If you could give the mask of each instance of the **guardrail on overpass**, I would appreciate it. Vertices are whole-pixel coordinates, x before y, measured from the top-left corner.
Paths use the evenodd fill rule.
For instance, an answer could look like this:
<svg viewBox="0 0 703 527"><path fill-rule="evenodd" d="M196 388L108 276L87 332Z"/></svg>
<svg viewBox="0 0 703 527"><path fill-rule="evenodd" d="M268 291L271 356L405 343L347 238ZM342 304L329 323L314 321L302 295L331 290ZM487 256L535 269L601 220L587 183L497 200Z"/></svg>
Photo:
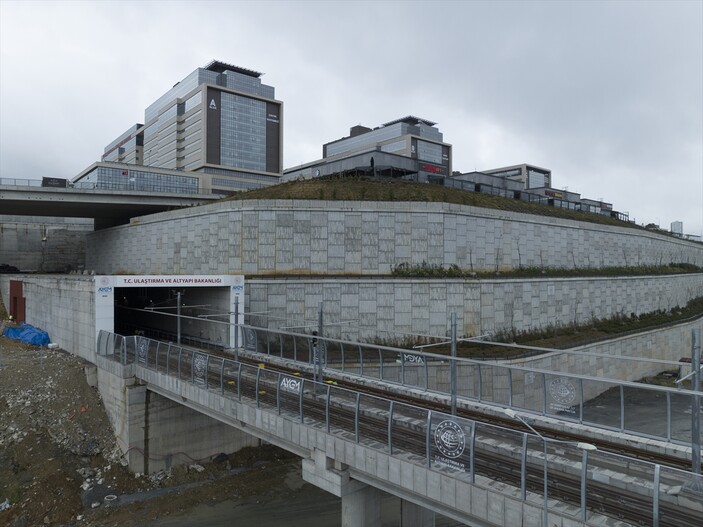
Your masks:
<svg viewBox="0 0 703 527"><path fill-rule="evenodd" d="M345 498L345 488L354 480L391 493L423 507L473 525L546 525L548 517L561 518L565 525L603 525L603 514L636 524L679 527L700 525L703 520L703 502L699 495L686 489L703 489L700 475L602 451L590 452L571 442L554 440L478 422L371 395L270 370L229 358L138 336L127 337L101 331L97 344L98 354L129 370L155 392L197 409L303 456L304 478Z"/></svg>
<svg viewBox="0 0 703 527"><path fill-rule="evenodd" d="M169 189L158 192L138 187L133 187L128 183L119 186L95 184L89 184L87 188L80 186L63 188L43 187L32 180L20 180L3 178L0 182L0 199L3 205L2 213L11 216L27 216L78 217L93 218L95 230L128 223L131 218L168 210L210 202L221 198L221 196L210 194L185 193L179 190Z"/></svg>
<svg viewBox="0 0 703 527"><path fill-rule="evenodd" d="M135 192L151 194L160 194L164 193L173 194L179 194L197 196L214 196L213 192L206 192L199 189L195 191L175 187L158 190L133 183L128 180L121 184L94 182L79 182L77 183L67 182L67 186L49 187L43 185L42 180L34 179L6 178L0 178L0 186L30 187L33 188L45 188L50 190L54 190L58 189L71 191L92 190L101 190L125 192ZM217 195L218 198L222 196Z"/></svg>
<svg viewBox="0 0 703 527"><path fill-rule="evenodd" d="M520 412L598 428L677 444L690 448L692 443L691 415L694 399L701 394L691 390L552 371L515 365L504 362L492 362L430 353L250 326L242 326L243 350L314 366L316 358L313 342L319 341L321 366L326 371L352 375L365 379L380 381L444 396L448 399L454 396L464 400L511 408ZM619 407L613 412L606 412L601 405L588 402L604 392L612 392ZM649 406L650 416L644 421L634 419L634 412L641 412L641 401L658 400L663 402L656 407Z"/></svg>

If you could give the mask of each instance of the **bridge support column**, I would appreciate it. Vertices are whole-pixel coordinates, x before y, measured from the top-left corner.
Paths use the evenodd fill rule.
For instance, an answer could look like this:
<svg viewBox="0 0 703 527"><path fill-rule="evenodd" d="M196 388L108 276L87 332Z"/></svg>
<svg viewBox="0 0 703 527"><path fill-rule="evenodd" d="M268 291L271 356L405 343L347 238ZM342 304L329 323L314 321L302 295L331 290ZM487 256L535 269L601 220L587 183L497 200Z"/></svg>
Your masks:
<svg viewBox="0 0 703 527"><path fill-rule="evenodd" d="M342 499L342 519L341 526L346 527L381 527L381 490L352 479L349 474L346 466L327 457L324 451L314 450L312 459L303 459L302 474L304 480Z"/></svg>
<svg viewBox="0 0 703 527"><path fill-rule="evenodd" d="M342 496L342 527L380 527L381 523L381 491L368 485L360 484L360 486L356 486L354 490Z"/></svg>
<svg viewBox="0 0 703 527"><path fill-rule="evenodd" d="M125 401L126 405L124 417L127 421L124 431L125 437L124 439L127 446L126 457L130 471L144 473L148 472L148 454L146 450L145 418L146 416L146 386L142 385L129 385L125 387Z"/></svg>
<svg viewBox="0 0 703 527"><path fill-rule="evenodd" d="M401 527L435 527L435 512L421 506L405 500L401 500Z"/></svg>

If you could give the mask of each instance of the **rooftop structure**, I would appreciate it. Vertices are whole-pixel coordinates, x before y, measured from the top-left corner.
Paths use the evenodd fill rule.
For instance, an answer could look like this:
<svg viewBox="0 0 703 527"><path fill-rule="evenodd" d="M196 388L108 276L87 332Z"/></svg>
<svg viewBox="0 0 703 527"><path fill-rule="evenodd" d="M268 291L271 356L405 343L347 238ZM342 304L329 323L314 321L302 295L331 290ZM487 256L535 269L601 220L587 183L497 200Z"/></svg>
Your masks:
<svg viewBox="0 0 703 527"><path fill-rule="evenodd" d="M483 170L482 173L521 182L524 189L547 188L551 187L551 172L550 170L526 164L522 164L511 166L487 170Z"/></svg>
<svg viewBox="0 0 703 527"><path fill-rule="evenodd" d="M393 177L404 177L412 175L415 179L426 181L436 177L445 177L451 173L451 145L443 142L443 135L436 127L434 122L410 115L386 123L374 129L359 125L350 128L349 136L323 144L323 159L288 169L284 173L284 179L288 180L300 177L314 177L343 172L368 172L376 175L380 173Z"/></svg>

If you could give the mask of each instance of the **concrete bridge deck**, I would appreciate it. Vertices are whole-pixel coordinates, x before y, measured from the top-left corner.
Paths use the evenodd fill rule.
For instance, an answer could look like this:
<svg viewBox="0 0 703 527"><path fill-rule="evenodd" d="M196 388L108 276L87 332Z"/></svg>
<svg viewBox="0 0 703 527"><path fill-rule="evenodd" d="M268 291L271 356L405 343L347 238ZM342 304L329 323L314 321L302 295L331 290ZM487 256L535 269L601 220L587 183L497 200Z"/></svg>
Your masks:
<svg viewBox="0 0 703 527"><path fill-rule="evenodd" d="M569 526L635 524L693 526L703 522L703 500L682 490L693 475L603 453L582 452L566 442L544 443L527 435L360 394L182 348L159 357L149 356L149 339L133 339L132 352L116 359L114 352L123 349L118 337L102 335L97 360L100 390L116 427L134 470L143 470L147 451L154 453L150 427L162 426L161 435L181 433L179 449L204 439L198 428L184 435L187 426L172 419L160 420L157 412L149 408L149 392L245 433L293 452L302 457L304 479L342 498L342 525L378 526L381 491L401 497L407 512L403 525L433 525L435 512L469 525L482 526L546 525L543 511L548 510L549 525ZM596 494L610 496L625 515L620 499L624 495L637 502L631 523L594 512ZM501 483L489 469L506 461ZM548 472L548 494L540 493L542 469ZM567 481L576 486L569 491L560 489Z"/></svg>
<svg viewBox="0 0 703 527"><path fill-rule="evenodd" d="M2 203L2 214L16 216L38 216L94 218L96 229L129 223L130 218L212 202L222 196L207 194L185 194L114 190L67 188L36 187L9 185L0 185L0 203Z"/></svg>

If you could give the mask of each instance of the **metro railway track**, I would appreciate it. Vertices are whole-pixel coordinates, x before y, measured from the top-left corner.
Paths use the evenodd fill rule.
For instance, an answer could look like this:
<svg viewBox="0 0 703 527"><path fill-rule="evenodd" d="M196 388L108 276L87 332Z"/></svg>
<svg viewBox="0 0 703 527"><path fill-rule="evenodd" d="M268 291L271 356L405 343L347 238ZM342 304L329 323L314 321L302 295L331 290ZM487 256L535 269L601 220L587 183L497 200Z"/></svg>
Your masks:
<svg viewBox="0 0 703 527"><path fill-rule="evenodd" d="M596 438L572 432L562 431L556 432L548 427L535 422L532 427L545 437L559 441L582 442L593 444L601 451L622 455L681 470L690 470L690 462L666 453L647 451L632 445L626 445L601 438ZM334 371L326 370L326 377L340 387L359 392L384 398L438 412L451 413L450 405L439 401L429 401L424 398L409 394L392 393L382 388L363 383L354 382L343 378ZM265 364L267 369L288 375L292 375L312 381L314 376L305 369L312 371L313 365L303 362L298 369L275 363L268 354L260 354L255 359L245 355L238 355L238 361L244 364L254 365ZM518 430L529 433L529 429L520 422L510 418L497 415L488 415L482 411L463 407L457 407L457 416L481 423L490 424ZM219 349L202 349L202 352L231 360L232 356ZM161 342L168 343L167 339Z"/></svg>
<svg viewBox="0 0 703 527"><path fill-rule="evenodd" d="M578 442L584 442L594 444L599 450L624 455L638 459L682 470L690 470L690 463L677 457L667 454L648 451L632 446L624 445L614 442L570 432L561 431L557 433L549 428L535 423L531 425L545 437L561 441ZM443 413L451 413L450 405L440 402L433 402L416 396L391 393L381 388L362 383L355 383L337 376L332 372L326 372L328 378L341 387L371 395L377 396ZM493 415L488 415L483 412L466 408L457 407L457 416L483 423L515 429L528 433L531 431L521 423L511 418ZM304 372L297 368L292 368L272 363L265 354L259 358L255 359L244 356L239 356L238 361L251 365L264 364L271 370L312 380L312 375ZM226 357L225 353L220 355Z"/></svg>
<svg viewBox="0 0 703 527"><path fill-rule="evenodd" d="M586 505L588 510L623 520L633 524L645 526L653 524L653 513L647 498L624 489L613 492L614 487L589 479ZM503 454L493 452L481 446L484 438L477 438L474 470L475 474L505 483L519 489L521 485L521 474L519 461ZM548 498L580 505L580 477L576 474L551 472L548 481ZM703 512L685 510L674 504L662 501L659 508L659 527L698 527L703 524ZM369 414L360 419L358 435L366 441L376 441L382 444L386 442L387 419ZM334 402L334 412L330 412L329 426L333 429L349 431L355 428L354 412L351 408L353 400ZM425 444L417 439L417 435L403 434L402 427L393 427L394 441L396 449L419 456L425 456ZM540 459L527 465L526 476L526 489L531 492L541 495L543 487L543 463ZM306 418L322 423L326 421L324 394L311 394ZM251 395L259 391L275 391L275 385L269 382L261 383L256 387L254 380L242 377L243 393L248 393L247 399L256 400ZM259 404L275 409L277 402L260 395ZM297 418L297 402L287 407L287 411ZM282 412L286 405L281 405ZM292 373L281 371L287 375Z"/></svg>
<svg viewBox="0 0 703 527"><path fill-rule="evenodd" d="M562 431L557 432L546 426L533 422L532 427L545 437L560 441L592 443L601 451L622 455L681 470L691 470L690 462L666 453L647 451L632 445L626 445L601 438L596 438L572 432ZM409 394L392 393L382 388L363 383L353 382L327 370L326 376L340 387L384 398L438 412L451 413L450 405L439 401L429 401L424 398ZM268 354L260 354L255 358L240 354L237 361L251 365L265 364L269 370L289 375L299 376L311 381L314 376L305 369L312 371L313 365L303 362L298 369L275 363ZM489 415L479 410L462 407L457 407L457 416L481 423L497 425L530 433L529 429L514 419L497 415ZM219 349L202 349L202 352L231 360L232 356ZM165 343L170 341L160 339ZM703 462L701 468L703 473Z"/></svg>

